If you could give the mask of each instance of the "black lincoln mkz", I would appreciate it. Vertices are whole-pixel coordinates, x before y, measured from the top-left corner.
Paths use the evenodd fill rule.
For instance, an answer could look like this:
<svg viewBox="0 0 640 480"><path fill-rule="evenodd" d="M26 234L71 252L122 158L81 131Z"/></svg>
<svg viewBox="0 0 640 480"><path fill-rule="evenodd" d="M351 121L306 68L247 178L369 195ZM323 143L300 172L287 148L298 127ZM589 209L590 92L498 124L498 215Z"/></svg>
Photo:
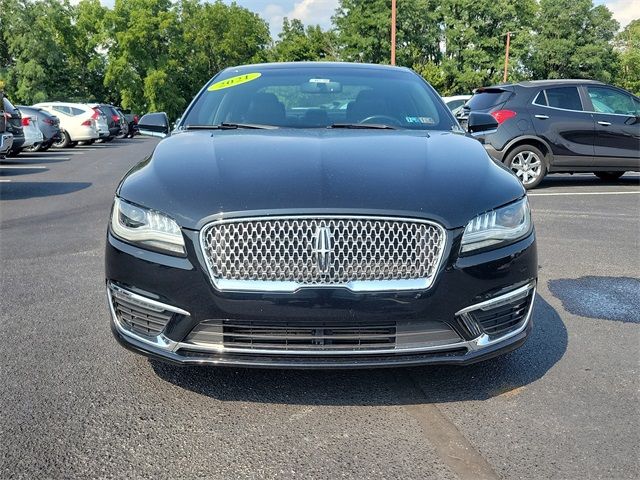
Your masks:
<svg viewBox="0 0 640 480"><path fill-rule="evenodd" d="M367 367L434 363L469 364L520 347L530 330L537 275L535 236L524 188L509 170L490 159L480 143L467 136L434 90L409 69L359 64L304 63L256 65L230 68L217 75L198 94L169 136L158 144L151 156L130 170L117 188L106 245L106 285L114 335L125 346L140 353L174 363L298 368ZM139 121L141 133L164 136L170 133L165 114L148 114ZM492 116L480 113L469 117L470 132L497 128Z"/></svg>

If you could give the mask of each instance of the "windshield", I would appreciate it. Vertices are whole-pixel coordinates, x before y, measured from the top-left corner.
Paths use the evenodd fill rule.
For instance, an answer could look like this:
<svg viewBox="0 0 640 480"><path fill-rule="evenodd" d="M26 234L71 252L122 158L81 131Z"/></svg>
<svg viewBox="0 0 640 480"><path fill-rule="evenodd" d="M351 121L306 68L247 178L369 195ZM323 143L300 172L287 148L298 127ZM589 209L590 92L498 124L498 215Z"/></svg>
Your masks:
<svg viewBox="0 0 640 480"><path fill-rule="evenodd" d="M334 125L387 125L395 128L410 129L429 129L450 130L458 126L446 107L434 91L417 75L405 70L399 70L340 66L324 67L298 66L293 67L228 69L214 78L201 93L181 122L180 127L238 124L267 125L290 128L324 128Z"/></svg>

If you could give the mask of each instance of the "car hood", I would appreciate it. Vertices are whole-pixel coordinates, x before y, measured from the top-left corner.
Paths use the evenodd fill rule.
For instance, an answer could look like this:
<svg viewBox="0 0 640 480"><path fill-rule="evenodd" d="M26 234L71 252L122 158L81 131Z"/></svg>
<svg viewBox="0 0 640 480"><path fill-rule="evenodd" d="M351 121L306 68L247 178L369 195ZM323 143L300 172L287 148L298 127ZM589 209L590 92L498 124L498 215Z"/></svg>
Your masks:
<svg viewBox="0 0 640 480"><path fill-rule="evenodd" d="M490 159L479 141L451 132L380 130L279 129L270 130L191 131L174 134L159 143L150 157L133 168L121 182L118 193L123 199L169 214L184 228L199 229L212 218L248 215L317 213L334 214L353 213L415 217L436 220L448 228L462 227L477 214L508 203L523 196L525 190L510 172Z"/></svg>

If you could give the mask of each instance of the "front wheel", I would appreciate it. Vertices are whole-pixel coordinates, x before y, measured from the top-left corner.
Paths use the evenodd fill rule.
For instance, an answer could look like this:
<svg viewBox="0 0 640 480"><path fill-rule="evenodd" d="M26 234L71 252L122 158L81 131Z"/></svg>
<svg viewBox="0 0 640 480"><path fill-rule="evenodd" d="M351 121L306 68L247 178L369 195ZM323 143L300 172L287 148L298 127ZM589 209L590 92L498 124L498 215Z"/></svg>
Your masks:
<svg viewBox="0 0 640 480"><path fill-rule="evenodd" d="M60 138L55 141L52 145L53 147L58 148L64 148L68 147L71 142L70 138L67 132L65 131L60 131Z"/></svg>
<svg viewBox="0 0 640 480"><path fill-rule="evenodd" d="M530 145L523 145L516 148L509 153L505 159L505 163L517 176L527 190L534 188L542 181L546 174L546 165L544 159L544 154L537 148Z"/></svg>
<svg viewBox="0 0 640 480"><path fill-rule="evenodd" d="M42 143L37 143L23 149L24 151L29 152L37 152L43 150L42 145Z"/></svg>
<svg viewBox="0 0 640 480"><path fill-rule="evenodd" d="M620 172L612 171L603 171L599 172L594 172L595 175L599 178L604 181L614 181L618 179L623 176L625 172L624 171Z"/></svg>

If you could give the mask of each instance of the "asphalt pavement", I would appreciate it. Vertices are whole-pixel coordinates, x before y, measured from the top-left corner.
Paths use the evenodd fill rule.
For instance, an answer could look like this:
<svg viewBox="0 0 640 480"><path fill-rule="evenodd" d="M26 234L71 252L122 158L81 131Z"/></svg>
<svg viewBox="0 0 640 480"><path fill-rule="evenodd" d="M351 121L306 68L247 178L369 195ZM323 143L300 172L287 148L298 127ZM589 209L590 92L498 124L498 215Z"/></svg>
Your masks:
<svg viewBox="0 0 640 480"><path fill-rule="evenodd" d="M551 176L530 195L539 243L540 276L532 336L522 348L503 357L468 367L431 367L358 371L286 371L172 367L151 361L120 348L111 335L104 291L103 248L113 193L122 174L151 151L157 141L138 137L113 143L23 155L0 162L0 478L351 478L454 479L477 478L630 479L638 477L640 436L639 368L640 324L640 175L627 173L619 182L604 183L591 174Z"/></svg>

